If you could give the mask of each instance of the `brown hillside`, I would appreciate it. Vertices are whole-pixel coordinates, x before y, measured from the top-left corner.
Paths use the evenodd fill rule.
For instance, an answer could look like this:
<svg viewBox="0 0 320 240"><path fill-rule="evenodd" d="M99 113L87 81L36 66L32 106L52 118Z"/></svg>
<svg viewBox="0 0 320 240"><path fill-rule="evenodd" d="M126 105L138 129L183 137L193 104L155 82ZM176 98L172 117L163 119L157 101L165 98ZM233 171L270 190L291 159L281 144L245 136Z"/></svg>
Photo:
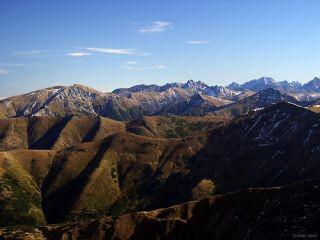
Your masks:
<svg viewBox="0 0 320 240"><path fill-rule="evenodd" d="M289 185L284 187L247 189L223 195L220 195L178 205L167 208L154 210L149 212L140 212L123 215L114 220L108 217L61 226L46 226L35 229L31 228L25 229L17 227L12 229L1 229L0 236L9 239L19 237L24 240L31 236L41 239L57 240L68 239L118 239L122 240L131 239L214 239L218 240L231 239L258 239L262 240L277 239L293 239L297 236L307 235L311 238L317 239L320 213L319 208L320 195L319 178Z"/></svg>

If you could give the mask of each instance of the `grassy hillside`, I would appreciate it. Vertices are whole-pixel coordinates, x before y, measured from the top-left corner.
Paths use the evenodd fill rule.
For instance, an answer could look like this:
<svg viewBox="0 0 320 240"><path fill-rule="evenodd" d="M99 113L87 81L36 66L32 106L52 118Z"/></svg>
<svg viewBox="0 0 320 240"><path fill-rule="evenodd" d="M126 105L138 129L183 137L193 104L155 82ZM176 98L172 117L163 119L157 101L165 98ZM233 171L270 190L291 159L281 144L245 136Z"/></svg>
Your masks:
<svg viewBox="0 0 320 240"><path fill-rule="evenodd" d="M122 240L131 239L213 239L221 240L228 239L260 239L264 240L275 239L289 239L305 234L311 238L317 238L319 227L319 206L320 196L319 179L313 179L281 187L271 188L256 188L246 189L222 195L214 196L165 208L122 215L115 219L105 217L84 221L60 225L52 225L35 228L29 227L0 228L0 237L7 239L51 239L60 240L72 238L77 239L93 239L97 240L108 239L118 239Z"/></svg>
<svg viewBox="0 0 320 240"><path fill-rule="evenodd" d="M127 131L140 135L151 137L173 138L191 136L198 135L202 135L208 133L209 131L230 119L227 118L216 116L191 117L187 117L171 115L167 115L165 116L146 116L140 119L127 123Z"/></svg>
<svg viewBox="0 0 320 240"><path fill-rule="evenodd" d="M171 138L191 136L195 134L200 135L205 133L227 120L226 118L216 117L212 116L206 117L188 117L166 116L150 116L128 122L121 122L102 117L88 116L69 116L61 118L53 117L45 117L41 116L26 118L12 118L0 119L0 150L4 151L16 149L63 149L74 146L79 144L103 139L116 133L128 131L136 134L151 137L158 137Z"/></svg>
<svg viewBox="0 0 320 240"><path fill-rule="evenodd" d="M43 212L41 203L42 199L41 194L41 189L42 183L49 171L54 154L49 151L36 151L36 152L25 150L17 150L19 151L7 152L1 152L0 157L0 225L33 224L42 224L46 223L45 217Z"/></svg>
<svg viewBox="0 0 320 240"><path fill-rule="evenodd" d="M35 134L27 134L27 138L38 143L46 142L54 150L32 150L24 149L0 152L0 225L56 223L87 219L105 215L116 217L124 213L166 207L186 201L204 198L219 193L224 193L250 187L266 187L282 185L310 178L319 177L319 124L319 115L301 107L283 101L260 110L250 113L226 123L219 122L219 118L206 117L200 118L185 118L169 116L156 117L150 116L136 122L122 123L96 118L92 119L75 117L68 119L63 118L59 124L42 119L33 121L20 119L8 121L9 129L15 132L18 123L37 133L46 132L45 128L60 128L59 134L40 138ZM190 129L194 135L181 138L175 138ZM168 135L169 129L178 135ZM112 132L122 127L122 131ZM133 133L133 129L137 130L138 135ZM46 121L43 125L37 121Z"/></svg>
<svg viewBox="0 0 320 240"><path fill-rule="evenodd" d="M114 215L133 210L143 208L156 201L163 201L159 196L156 188L178 173L187 174L186 165L191 158L204 144L204 138L197 138L196 142L192 139L173 139L149 138L128 133L119 133L102 140L81 144L77 147L63 150L17 150L6 152L1 152L0 159L1 164L2 200L10 205L3 207L0 218L4 220L4 216L13 216L17 212L17 218L9 217L11 222L1 224L22 224L29 219L33 219L31 223L41 223L45 221L42 208L49 222L58 222L70 219L78 219L96 216L107 213ZM13 192L6 197L8 191ZM23 205L24 211L20 210Z"/></svg>

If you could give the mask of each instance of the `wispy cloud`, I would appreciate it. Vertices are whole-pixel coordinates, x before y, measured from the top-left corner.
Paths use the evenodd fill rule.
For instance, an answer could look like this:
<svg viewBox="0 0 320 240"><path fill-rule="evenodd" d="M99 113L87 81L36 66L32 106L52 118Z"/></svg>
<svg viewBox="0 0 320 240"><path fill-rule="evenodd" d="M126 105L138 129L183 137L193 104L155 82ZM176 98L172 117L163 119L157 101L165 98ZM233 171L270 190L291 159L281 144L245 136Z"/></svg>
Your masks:
<svg viewBox="0 0 320 240"><path fill-rule="evenodd" d="M29 50L27 51L17 51L13 53L14 55L19 56L30 56L38 54L43 52L40 50Z"/></svg>
<svg viewBox="0 0 320 240"><path fill-rule="evenodd" d="M163 21L155 21L150 25L145 27L138 30L138 32L143 33L158 33L167 31L173 28L172 23Z"/></svg>
<svg viewBox="0 0 320 240"><path fill-rule="evenodd" d="M122 55L137 55L139 54L137 50L136 49L124 48L104 48L90 47L88 48L84 48L88 51L96 52L101 53L111 54Z"/></svg>
<svg viewBox="0 0 320 240"><path fill-rule="evenodd" d="M0 66L5 67L22 67L27 65L24 63L0 63Z"/></svg>
<svg viewBox="0 0 320 240"><path fill-rule="evenodd" d="M10 72L8 70L4 69L0 69L0 75L8 74Z"/></svg>
<svg viewBox="0 0 320 240"><path fill-rule="evenodd" d="M134 61L129 61L124 64L131 65L137 64L138 63Z"/></svg>
<svg viewBox="0 0 320 240"><path fill-rule="evenodd" d="M77 57L87 56L92 55L92 53L84 52L72 52L67 54L68 56Z"/></svg>
<svg viewBox="0 0 320 240"><path fill-rule="evenodd" d="M202 45L211 43L211 41L209 40L199 40L195 41L187 41L188 44L195 45Z"/></svg>
<svg viewBox="0 0 320 240"><path fill-rule="evenodd" d="M124 68L130 70L140 71L145 70L160 69L164 69L168 68L164 65L159 65L161 64L147 67L134 66L130 65L125 65Z"/></svg>
<svg viewBox="0 0 320 240"><path fill-rule="evenodd" d="M154 68L157 69L165 69L168 68L164 65L155 65Z"/></svg>
<svg viewBox="0 0 320 240"><path fill-rule="evenodd" d="M125 69L139 71L144 70L146 69L142 67L128 66L124 66Z"/></svg>
<svg viewBox="0 0 320 240"><path fill-rule="evenodd" d="M95 52L108 54L119 55L135 55L146 56L151 54L149 53L147 53L141 52L136 49L130 49L112 48L102 48L92 47L88 47L84 50Z"/></svg>

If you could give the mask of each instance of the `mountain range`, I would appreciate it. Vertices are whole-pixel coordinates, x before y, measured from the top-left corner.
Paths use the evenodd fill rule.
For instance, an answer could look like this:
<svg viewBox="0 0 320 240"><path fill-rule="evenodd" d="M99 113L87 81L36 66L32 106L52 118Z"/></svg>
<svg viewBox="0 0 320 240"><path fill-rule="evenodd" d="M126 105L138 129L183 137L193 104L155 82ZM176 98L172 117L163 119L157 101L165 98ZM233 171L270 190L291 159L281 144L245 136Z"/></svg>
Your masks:
<svg viewBox="0 0 320 240"><path fill-rule="evenodd" d="M46 116L61 117L69 115L82 114L92 115L111 118L115 120L131 120L139 118L145 115L173 114L178 115L204 115L210 112L214 112L244 100L258 92L264 92L271 88L277 91L282 95L281 99L290 99L290 102L298 103L303 106L311 105L315 101L320 98L320 79L316 78L303 85L296 82L277 82L271 78L264 77L259 79L250 81L241 85L233 83L226 87L218 86L209 86L199 81L197 82L190 80L185 83L172 83L161 86L153 85L139 85L124 89L117 89L110 93L104 93L88 87L80 85L64 86L58 86L40 90L29 93L0 100L0 117L39 116ZM257 107L270 104L271 99L267 100L269 97L262 97L267 101L265 104L261 102L257 104ZM255 105L246 109L254 109Z"/></svg>
<svg viewBox="0 0 320 240"><path fill-rule="evenodd" d="M161 86L153 85L140 85L125 89L118 89L110 93L104 93L82 85L58 86L0 100L0 238L7 239L217 239L289 239L295 234L318 234L319 218L320 140L319 89L320 79L315 79L306 84L277 82L270 78L261 78L240 85L233 83L226 87L212 86L190 80L185 83L172 83Z"/></svg>

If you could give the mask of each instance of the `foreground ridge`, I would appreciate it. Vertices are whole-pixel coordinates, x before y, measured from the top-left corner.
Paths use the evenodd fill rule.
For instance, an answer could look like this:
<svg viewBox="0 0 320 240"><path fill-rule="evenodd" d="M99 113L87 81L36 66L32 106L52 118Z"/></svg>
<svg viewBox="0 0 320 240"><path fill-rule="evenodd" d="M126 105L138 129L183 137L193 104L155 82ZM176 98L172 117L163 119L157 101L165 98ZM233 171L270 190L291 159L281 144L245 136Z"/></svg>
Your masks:
<svg viewBox="0 0 320 240"><path fill-rule="evenodd" d="M143 212L125 214L115 219L105 217L84 222L72 223L61 226L44 226L29 230L29 234L18 229L1 229L0 235L4 238L17 237L23 238L34 236L38 239L93 239L201 239L290 239L300 234L309 234L315 239L317 238L320 215L319 203L320 199L320 179L311 179L282 187L266 188L252 188L181 204L166 208Z"/></svg>

